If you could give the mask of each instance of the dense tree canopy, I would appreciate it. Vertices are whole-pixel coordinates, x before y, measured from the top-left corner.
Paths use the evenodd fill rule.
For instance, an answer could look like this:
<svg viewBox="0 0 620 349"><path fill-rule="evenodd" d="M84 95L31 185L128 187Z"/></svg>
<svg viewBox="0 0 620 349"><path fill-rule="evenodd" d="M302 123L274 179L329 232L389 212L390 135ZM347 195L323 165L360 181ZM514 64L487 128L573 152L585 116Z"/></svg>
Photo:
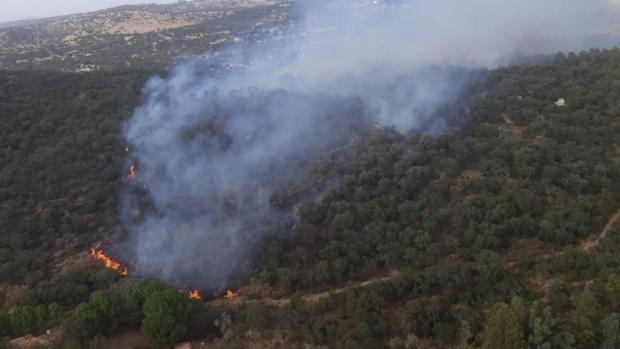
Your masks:
<svg viewBox="0 0 620 349"><path fill-rule="evenodd" d="M60 262L77 251L86 251L90 243L113 231L118 223L118 191L122 184L121 167L124 155L120 132L121 120L130 116L134 107L138 104L140 90L149 74L140 72L123 72L103 74L76 74L29 72L0 72L0 194L0 278L3 284L27 285L30 291L3 301L9 307L29 302L74 304L86 298L91 291L106 285L115 277L114 273L81 271L82 265L58 267Z"/></svg>
<svg viewBox="0 0 620 349"><path fill-rule="evenodd" d="M390 327L391 331L375 331L370 337L374 339L399 336L402 343L429 338L442 345L470 345L492 348L592 348L614 340L617 278L620 266L615 256L617 235L615 214L620 207L618 152L620 79L620 49L549 57L545 63L492 70L454 105L441 110L436 117L444 117L459 126L440 136L402 135L390 130L372 130L353 154L346 154L332 163L344 178L318 202L306 205L299 210L300 222L297 235L286 241L274 241L257 268L260 279L283 294L333 287L401 271L400 277L386 282L379 297L385 308L375 319L404 324ZM355 326L361 321L340 317L334 325L340 328ZM407 315L393 314L407 301ZM565 107L554 104L560 97L566 99ZM333 312L340 312L338 305L329 307Z"/></svg>
<svg viewBox="0 0 620 349"><path fill-rule="evenodd" d="M189 302L187 296L171 290L152 292L145 300L143 308L144 318L142 325L142 330L147 339L154 344L163 347L172 347L181 339L185 336L187 329L185 324L187 320L189 308Z"/></svg>

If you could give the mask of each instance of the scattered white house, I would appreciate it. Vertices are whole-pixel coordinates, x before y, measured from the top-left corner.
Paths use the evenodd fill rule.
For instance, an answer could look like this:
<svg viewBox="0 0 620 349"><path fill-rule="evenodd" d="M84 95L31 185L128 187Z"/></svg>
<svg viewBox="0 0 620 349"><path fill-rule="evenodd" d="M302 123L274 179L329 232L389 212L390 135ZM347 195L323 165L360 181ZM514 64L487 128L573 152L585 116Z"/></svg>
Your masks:
<svg viewBox="0 0 620 349"><path fill-rule="evenodd" d="M95 72L93 71L97 70L98 66L93 64L80 64L80 67L76 69L76 72L80 72L84 73Z"/></svg>
<svg viewBox="0 0 620 349"><path fill-rule="evenodd" d="M566 100L563 98L559 98L555 103L556 106L558 107L562 107L566 106Z"/></svg>

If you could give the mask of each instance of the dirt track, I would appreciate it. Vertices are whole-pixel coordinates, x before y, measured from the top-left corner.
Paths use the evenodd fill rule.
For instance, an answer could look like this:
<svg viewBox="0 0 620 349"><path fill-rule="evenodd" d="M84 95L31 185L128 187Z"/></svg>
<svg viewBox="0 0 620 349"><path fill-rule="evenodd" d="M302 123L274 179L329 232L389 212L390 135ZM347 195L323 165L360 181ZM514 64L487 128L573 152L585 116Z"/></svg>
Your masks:
<svg viewBox="0 0 620 349"><path fill-rule="evenodd" d="M400 276L400 272L398 270L394 270L383 276L379 276L360 282L326 291L304 294L302 298L305 302L314 303L321 301L321 300L330 296L344 293L352 289L364 287L377 283L387 282ZM257 302L263 303L265 305L279 307L290 304L292 298L268 298L254 299L241 296L232 300L224 299L217 299L207 303L207 304L218 305L232 305L237 307L246 303ZM241 295L243 294L243 290L241 290Z"/></svg>
<svg viewBox="0 0 620 349"><path fill-rule="evenodd" d="M615 227L620 219L620 210L618 210L610 218L605 226L603 230L597 237L586 240L581 244L580 248L584 251L590 251L598 247L600 243L606 236L611 229Z"/></svg>

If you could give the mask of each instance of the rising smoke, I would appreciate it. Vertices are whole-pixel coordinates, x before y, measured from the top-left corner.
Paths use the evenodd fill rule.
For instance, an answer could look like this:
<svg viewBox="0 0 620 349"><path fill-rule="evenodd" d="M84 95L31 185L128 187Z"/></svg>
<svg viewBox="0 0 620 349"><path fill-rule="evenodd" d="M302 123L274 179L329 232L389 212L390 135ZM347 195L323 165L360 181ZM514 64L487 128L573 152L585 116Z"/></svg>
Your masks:
<svg viewBox="0 0 620 349"><path fill-rule="evenodd" d="M305 20L287 36L265 44L226 51L207 59L199 59L178 65L167 78L153 77L144 89L145 103L125 125L124 135L134 157L143 163L138 179L129 186L124 194L124 224L133 243L134 270L141 275L159 278L174 284L216 290L225 289L233 275L246 270L251 261L254 248L275 227L290 228L290 212L277 211L270 204L270 196L282 186L303 181L306 172L303 159L348 144L355 136L376 125L393 127L402 132L414 131L441 132L443 121L432 117L434 111L457 96L467 81L454 70L488 68L504 64L521 55L583 49L615 19L615 7L602 0L422 0L416 1L309 1L295 4ZM148 192L138 189L148 184Z"/></svg>

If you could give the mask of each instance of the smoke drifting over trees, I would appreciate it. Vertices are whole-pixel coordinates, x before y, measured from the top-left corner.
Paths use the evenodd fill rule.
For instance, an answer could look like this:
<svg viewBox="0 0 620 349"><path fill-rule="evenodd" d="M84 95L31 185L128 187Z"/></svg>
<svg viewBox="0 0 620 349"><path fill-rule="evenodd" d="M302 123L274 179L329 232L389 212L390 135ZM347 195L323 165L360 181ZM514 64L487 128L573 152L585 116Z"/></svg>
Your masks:
<svg viewBox="0 0 620 349"><path fill-rule="evenodd" d="M259 47L228 51L212 58L181 64L166 78L152 78L144 90L145 102L126 125L124 135L134 157L144 165L124 195L125 223L133 243L134 270L143 275L157 277L172 283L219 290L226 287L232 276L248 268L255 245L277 226L288 226L290 212L279 212L270 206L270 198L274 191L285 185L303 180L305 170L300 159L348 144L353 137L376 124L404 132L413 131L441 132L444 122L433 115L441 105L451 102L466 84L463 69L494 68L522 55L588 48L593 39L605 39L606 25L614 19L616 8L604 1L557 0L541 1L474 0L468 1L441 0L372 4L349 1L315 1L298 4L304 20L297 32ZM142 216L135 212L141 195L136 194L143 185L148 185L148 208ZM224 61L227 66L214 71L210 67Z"/></svg>

